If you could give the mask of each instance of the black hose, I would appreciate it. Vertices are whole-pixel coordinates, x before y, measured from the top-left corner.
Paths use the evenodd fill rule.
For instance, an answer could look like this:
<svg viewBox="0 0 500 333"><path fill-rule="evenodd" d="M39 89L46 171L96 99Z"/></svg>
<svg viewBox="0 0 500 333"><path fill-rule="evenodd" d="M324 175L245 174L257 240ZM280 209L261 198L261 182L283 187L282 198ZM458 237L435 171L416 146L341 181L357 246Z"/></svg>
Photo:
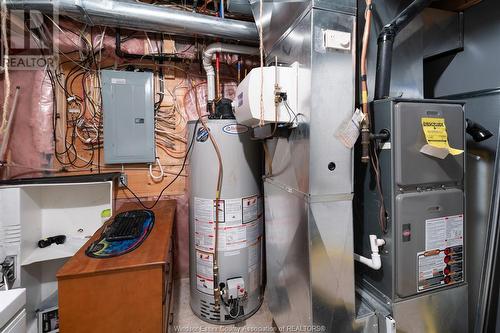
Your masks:
<svg viewBox="0 0 500 333"><path fill-rule="evenodd" d="M380 33L377 41L378 47L374 99L377 100L382 99L389 96L390 90L392 63L392 54L394 41L399 32L405 27L419 14L427 7L428 7L433 0L415 0L390 22L389 24L385 25Z"/></svg>

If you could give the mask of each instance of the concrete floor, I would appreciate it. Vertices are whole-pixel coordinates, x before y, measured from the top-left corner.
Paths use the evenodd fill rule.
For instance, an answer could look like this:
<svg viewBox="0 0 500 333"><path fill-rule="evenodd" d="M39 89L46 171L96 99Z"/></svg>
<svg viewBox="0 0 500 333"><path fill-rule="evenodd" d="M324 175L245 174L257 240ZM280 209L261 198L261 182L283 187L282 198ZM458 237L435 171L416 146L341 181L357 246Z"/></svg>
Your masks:
<svg viewBox="0 0 500 333"><path fill-rule="evenodd" d="M265 300L257 313L245 321L234 325L213 325L205 322L198 318L191 310L189 303L190 292L189 289L189 278L175 280L175 285L173 299L173 308L174 314L173 319L172 332L253 332L273 332L275 331L272 325L272 317ZM257 328L259 330L253 330Z"/></svg>

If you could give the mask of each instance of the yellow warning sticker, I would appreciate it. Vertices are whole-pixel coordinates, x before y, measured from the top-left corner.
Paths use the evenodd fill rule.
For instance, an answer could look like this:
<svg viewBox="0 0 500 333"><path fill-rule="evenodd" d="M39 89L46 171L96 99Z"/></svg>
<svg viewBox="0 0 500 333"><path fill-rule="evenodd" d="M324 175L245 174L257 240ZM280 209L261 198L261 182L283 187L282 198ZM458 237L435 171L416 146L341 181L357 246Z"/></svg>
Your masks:
<svg viewBox="0 0 500 333"><path fill-rule="evenodd" d="M421 120L422 126L427 143L421 150L422 153L426 154L443 159L449 154L454 155L458 155L463 153L463 150L452 148L449 144L447 131L445 122L445 118L437 118L423 117Z"/></svg>

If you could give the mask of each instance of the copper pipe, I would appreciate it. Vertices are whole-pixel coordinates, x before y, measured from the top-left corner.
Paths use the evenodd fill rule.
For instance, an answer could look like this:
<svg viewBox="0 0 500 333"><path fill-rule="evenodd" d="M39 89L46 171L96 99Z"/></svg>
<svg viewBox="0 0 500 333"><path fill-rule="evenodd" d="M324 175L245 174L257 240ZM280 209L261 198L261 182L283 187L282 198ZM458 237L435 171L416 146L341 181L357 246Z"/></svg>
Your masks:
<svg viewBox="0 0 500 333"><path fill-rule="evenodd" d="M371 26L372 11L371 13L372 0L366 0L365 23L362 44L362 49L360 62L361 82L361 100L362 111L364 115L364 119L362 123L361 134L362 155L360 160L364 163L368 163L370 159L369 147L370 143L370 113L368 101L367 72L367 56Z"/></svg>

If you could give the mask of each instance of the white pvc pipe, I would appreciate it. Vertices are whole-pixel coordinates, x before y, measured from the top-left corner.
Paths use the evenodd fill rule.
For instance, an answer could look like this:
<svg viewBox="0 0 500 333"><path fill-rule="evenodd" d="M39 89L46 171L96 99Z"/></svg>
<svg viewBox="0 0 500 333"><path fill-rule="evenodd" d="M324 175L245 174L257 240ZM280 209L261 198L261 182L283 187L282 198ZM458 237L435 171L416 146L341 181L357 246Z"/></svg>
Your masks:
<svg viewBox="0 0 500 333"><path fill-rule="evenodd" d="M215 72L214 68L212 64L212 60L215 53L220 52L235 54L255 55L259 53L259 49L257 48L239 45L227 44L218 42L208 45L203 53L203 64L205 71L207 75L207 88L208 92L207 95L209 103L215 101Z"/></svg>
<svg viewBox="0 0 500 333"><path fill-rule="evenodd" d="M354 254L354 259L359 262L375 270L379 270L382 266L381 259L379 252L379 247L385 244L385 241L382 239L377 239L377 235L369 235L371 251L372 251L371 258L367 258L363 256L357 255L359 254Z"/></svg>

